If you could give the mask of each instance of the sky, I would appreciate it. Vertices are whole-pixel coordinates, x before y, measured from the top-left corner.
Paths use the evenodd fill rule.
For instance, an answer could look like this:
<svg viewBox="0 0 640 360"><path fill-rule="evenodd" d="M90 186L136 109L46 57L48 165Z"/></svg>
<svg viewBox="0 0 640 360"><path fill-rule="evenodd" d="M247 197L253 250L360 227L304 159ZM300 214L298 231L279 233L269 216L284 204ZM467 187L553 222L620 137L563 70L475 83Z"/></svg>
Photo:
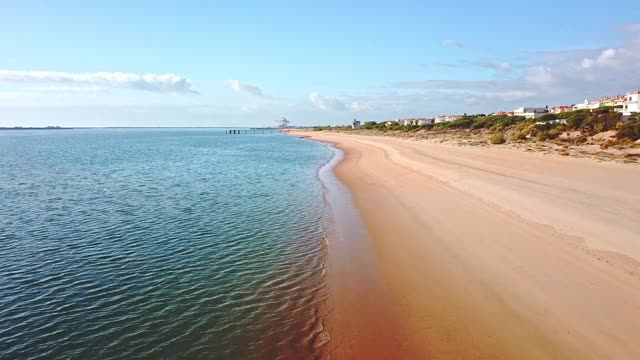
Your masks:
<svg viewBox="0 0 640 360"><path fill-rule="evenodd" d="M280 117L287 117L293 125L348 124L353 118L368 121L453 114L510 111L518 107L567 105L598 97L640 90L640 9L635 1L619 0L614 5L572 1L448 1L432 3L425 1L102 1L61 1L0 0L0 126L231 126L273 126Z"/></svg>

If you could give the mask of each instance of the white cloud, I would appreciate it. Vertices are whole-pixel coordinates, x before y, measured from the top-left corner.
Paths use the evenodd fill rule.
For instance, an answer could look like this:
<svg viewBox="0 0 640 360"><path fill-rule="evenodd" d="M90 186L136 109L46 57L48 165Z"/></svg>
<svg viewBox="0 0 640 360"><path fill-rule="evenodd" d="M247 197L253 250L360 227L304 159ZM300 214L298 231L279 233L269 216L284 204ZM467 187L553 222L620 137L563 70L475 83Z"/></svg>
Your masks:
<svg viewBox="0 0 640 360"><path fill-rule="evenodd" d="M433 64L440 67L451 68L459 68L468 66L485 68L495 70L502 73L507 73L513 71L513 65L508 62L501 62L489 59L485 59L483 60L471 61L465 60L455 63L437 62Z"/></svg>
<svg viewBox="0 0 640 360"><path fill-rule="evenodd" d="M359 113L360 112L364 112L372 110L372 105L368 102L358 101L354 101L349 105L349 109L350 111Z"/></svg>
<svg viewBox="0 0 640 360"><path fill-rule="evenodd" d="M606 95L614 95L620 92L635 90L640 84L640 46L636 46L632 41L629 46L618 48L609 48L601 50L592 56L584 57L580 60L576 60L571 57L565 60L561 60L542 66L533 66L528 69L525 80L541 88L541 90L558 92L560 90L571 93L582 93L581 98Z"/></svg>
<svg viewBox="0 0 640 360"><path fill-rule="evenodd" d="M148 74L142 75L130 73L112 72L76 73L49 71L24 71L0 70L0 82L16 84L47 84L61 86L67 85L67 86L90 85L108 88L115 88L141 90L156 92L195 93L191 88L190 80L174 74Z"/></svg>
<svg viewBox="0 0 640 360"><path fill-rule="evenodd" d="M542 66L535 66L527 69L526 75L525 76L525 80L533 84L544 85L552 83L554 78L553 77L551 68Z"/></svg>
<svg viewBox="0 0 640 360"><path fill-rule="evenodd" d="M624 27L626 34L624 46L615 48L587 49L578 49L529 53L519 59L515 66L511 63L491 60L463 61L449 65L457 67L468 65L495 69L501 77L481 80L436 80L408 81L392 83L391 87L399 90L401 95L409 101L419 102L427 110L445 109L449 111L484 112L497 110L498 108L509 109L519 106L567 105L606 95L610 96L629 91L640 90L640 25L632 24ZM411 92L423 95L422 98L412 96ZM375 100L371 100L374 104L379 105Z"/></svg>
<svg viewBox="0 0 640 360"><path fill-rule="evenodd" d="M634 32L640 33L640 23L629 23L623 25L622 28L625 31L633 33Z"/></svg>
<svg viewBox="0 0 640 360"><path fill-rule="evenodd" d="M527 99L534 97L536 94L536 92L528 90L512 90L508 91L489 93L485 93L481 94L488 98L496 98L502 101L507 102L521 101Z"/></svg>
<svg viewBox="0 0 640 360"><path fill-rule="evenodd" d="M260 88L252 85L242 83L238 80L226 80L225 82L232 90L236 92L247 93L256 96L262 97L265 95Z"/></svg>
<svg viewBox="0 0 640 360"><path fill-rule="evenodd" d="M446 90L444 91L455 90L478 89L488 91L503 91L511 89L519 85L513 80L424 80L422 81L412 81L396 82L391 84L393 87L403 89L417 89L440 90Z"/></svg>
<svg viewBox="0 0 640 360"><path fill-rule="evenodd" d="M346 110L345 104L339 100L333 97L327 97L323 96L316 92L312 92L308 97L312 104L317 108L324 111L339 111Z"/></svg>
<svg viewBox="0 0 640 360"><path fill-rule="evenodd" d="M449 47L454 47L463 48L464 46L463 44L456 40L450 39L446 39L441 42L442 46Z"/></svg>
<svg viewBox="0 0 640 360"><path fill-rule="evenodd" d="M512 69L512 64L508 62L498 62L490 60L484 60L474 63L478 66L482 67L496 70L502 72L510 72Z"/></svg>
<svg viewBox="0 0 640 360"><path fill-rule="evenodd" d="M595 59L585 58L582 60L581 64L584 69L587 69L598 66L605 66L614 62L616 58L617 53L616 49L609 48L601 52L599 56Z"/></svg>
<svg viewBox="0 0 640 360"><path fill-rule="evenodd" d="M95 86L62 86L49 85L45 86L29 87L24 90L30 91L41 92L50 94L51 93L67 93L80 94L101 93L105 93L106 91L105 87Z"/></svg>

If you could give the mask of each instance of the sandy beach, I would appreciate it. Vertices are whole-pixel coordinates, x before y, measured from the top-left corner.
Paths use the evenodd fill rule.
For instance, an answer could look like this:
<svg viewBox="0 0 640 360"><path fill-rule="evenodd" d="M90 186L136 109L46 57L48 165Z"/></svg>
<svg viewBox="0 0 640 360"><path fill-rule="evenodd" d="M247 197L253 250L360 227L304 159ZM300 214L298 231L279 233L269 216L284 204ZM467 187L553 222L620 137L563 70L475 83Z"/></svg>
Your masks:
<svg viewBox="0 0 640 360"><path fill-rule="evenodd" d="M365 358L450 359L640 359L640 213L640 166L488 148L459 147L400 139L308 131L289 134L335 144L345 156L335 169L335 174L347 188L366 229L366 239L329 245L328 281L331 294L326 325L331 335L331 359ZM361 251L366 260L358 260Z"/></svg>

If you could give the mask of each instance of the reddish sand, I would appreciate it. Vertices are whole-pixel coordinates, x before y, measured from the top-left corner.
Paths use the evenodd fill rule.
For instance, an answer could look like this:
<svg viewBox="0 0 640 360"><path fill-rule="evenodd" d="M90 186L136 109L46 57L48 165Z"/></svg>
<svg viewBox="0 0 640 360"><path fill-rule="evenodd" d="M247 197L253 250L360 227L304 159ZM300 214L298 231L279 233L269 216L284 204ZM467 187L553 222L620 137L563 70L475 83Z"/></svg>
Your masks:
<svg viewBox="0 0 640 360"><path fill-rule="evenodd" d="M346 239L329 245L328 276L331 312L326 321L331 337L329 344L332 359L398 358L409 359L640 359L640 167L635 165L599 163L592 160L538 156L513 150L462 148L397 139L305 131L297 134L332 143L344 151L344 160L334 169L337 176L348 187L368 231L367 241Z"/></svg>

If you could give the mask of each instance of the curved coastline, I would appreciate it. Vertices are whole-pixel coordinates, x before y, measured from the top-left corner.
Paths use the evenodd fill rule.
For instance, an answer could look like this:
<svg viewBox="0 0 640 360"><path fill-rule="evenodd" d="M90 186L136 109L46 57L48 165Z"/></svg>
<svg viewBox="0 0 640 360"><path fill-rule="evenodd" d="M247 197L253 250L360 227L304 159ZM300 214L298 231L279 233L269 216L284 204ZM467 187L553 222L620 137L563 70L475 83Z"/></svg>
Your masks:
<svg viewBox="0 0 640 360"><path fill-rule="evenodd" d="M462 358L527 359L550 358L585 359L594 358L636 358L640 353L640 346L633 336L640 330L640 310L632 305L640 300L640 287L637 283L639 264L623 256L633 254L635 244L627 234L638 233L638 224L632 221L637 195L617 200L633 182L629 177L639 173L637 168L563 159L540 159L527 154L493 152L489 150L459 149L438 145L428 145L395 139L377 139L355 135L301 132L292 134L332 144L344 152L344 157L331 170L347 190L366 230L366 239L354 239L349 234L332 242L328 262L329 311L326 323L331 335L329 350L332 358ZM606 218L599 225L609 224L611 236L622 244L618 253L591 248L592 244L604 244L593 230L598 223L583 224L594 239L586 244L547 222L539 222L530 214L555 215L542 212L547 205L581 207L580 216L597 218L599 207L584 207L583 189L604 207L620 215L614 224ZM562 204L553 200L567 181L572 184L572 192L565 192ZM365 268L371 274L364 282L350 272ZM618 179L616 189L601 188L600 182ZM531 170L543 166L548 172L543 175ZM520 210L514 205L529 206L529 213ZM565 216L567 210L558 209L555 216ZM561 183L555 182L553 176L564 176ZM493 203L480 196L494 196ZM362 254L369 259L358 264Z"/></svg>
<svg viewBox="0 0 640 360"><path fill-rule="evenodd" d="M318 176L324 188L324 196L330 212L326 232L325 282L329 295L323 303L322 320L323 332L319 341L318 358L344 359L361 358L373 359L380 358L406 358L406 353L398 335L403 331L400 326L399 316L390 300L388 289L380 273L375 250L366 225L359 210L353 201L351 189L336 175L336 169L340 167L345 157L343 150L332 141L318 141L325 144L334 154L330 161L318 170ZM310 141L319 140L303 137Z"/></svg>

